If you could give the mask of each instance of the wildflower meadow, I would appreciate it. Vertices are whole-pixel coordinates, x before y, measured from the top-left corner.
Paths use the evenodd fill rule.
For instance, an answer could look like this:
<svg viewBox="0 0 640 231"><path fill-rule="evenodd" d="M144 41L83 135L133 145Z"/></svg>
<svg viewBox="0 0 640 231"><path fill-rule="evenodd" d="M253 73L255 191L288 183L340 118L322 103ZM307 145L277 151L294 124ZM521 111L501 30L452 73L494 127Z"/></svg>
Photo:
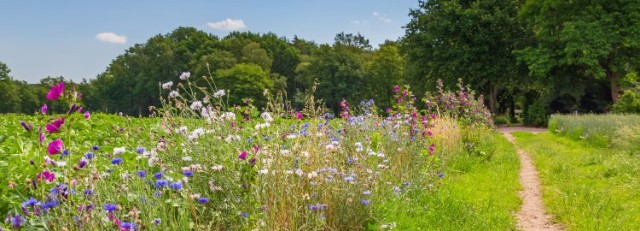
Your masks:
<svg viewBox="0 0 640 231"><path fill-rule="evenodd" d="M385 218L381 205L418 191L436 191L445 174L448 159L454 154L471 153L473 146L479 144L479 131L489 131L490 113L460 84L457 92L443 91L420 98L413 95L408 87L395 86L393 90L396 104L383 110L378 108L373 100L352 103L342 99L339 113L335 114L320 106L321 100L308 97L304 109L297 112L281 95L263 91L268 103L262 108L255 107L249 97L240 105L228 105L228 90L216 88L211 78L194 81L189 72L183 72L179 82L161 83L163 107L152 108L153 116L149 118L134 118L117 115L95 114L84 110L80 102L82 94L61 83L53 85L45 97L50 101L60 101L70 105L67 114L49 114L46 103L31 116L9 115L1 117L0 166L2 178L0 212L7 215L3 229L12 230L338 230L392 229L398 224ZM206 83L209 87L200 86L196 83Z"/></svg>

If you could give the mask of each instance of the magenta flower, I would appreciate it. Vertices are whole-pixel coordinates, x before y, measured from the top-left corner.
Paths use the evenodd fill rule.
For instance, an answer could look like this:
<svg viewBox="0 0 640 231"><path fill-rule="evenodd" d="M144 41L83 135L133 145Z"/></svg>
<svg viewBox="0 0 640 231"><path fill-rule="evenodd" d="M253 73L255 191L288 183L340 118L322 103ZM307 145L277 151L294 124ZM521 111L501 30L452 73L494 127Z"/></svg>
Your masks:
<svg viewBox="0 0 640 231"><path fill-rule="evenodd" d="M39 179L44 179L48 181L49 182L53 182L55 178L55 174L46 170L41 173L37 174L36 178L37 177Z"/></svg>
<svg viewBox="0 0 640 231"><path fill-rule="evenodd" d="M86 111L84 114L84 118L86 119L90 119L91 115L89 111Z"/></svg>
<svg viewBox="0 0 640 231"><path fill-rule="evenodd" d="M45 134L44 133L40 133L39 138L40 144L42 144L45 138Z"/></svg>
<svg viewBox="0 0 640 231"><path fill-rule="evenodd" d="M246 160L247 154L247 152L246 151L242 151L239 155L238 157L239 159Z"/></svg>
<svg viewBox="0 0 640 231"><path fill-rule="evenodd" d="M68 114L70 114L76 110L77 109L77 105L74 103L70 106L70 110L69 108Z"/></svg>
<svg viewBox="0 0 640 231"><path fill-rule="evenodd" d="M299 112L296 112L294 113L297 119L303 119L303 114Z"/></svg>
<svg viewBox="0 0 640 231"><path fill-rule="evenodd" d="M63 123L64 125L65 119L66 118L62 117L60 119L56 120L52 123L45 126L47 132L52 133L57 132L61 127Z"/></svg>
<svg viewBox="0 0 640 231"><path fill-rule="evenodd" d="M59 84L52 86L51 90L48 92L46 98L49 100L57 100L62 96L64 89L64 82L60 82Z"/></svg>
<svg viewBox="0 0 640 231"><path fill-rule="evenodd" d="M393 91L395 92L399 92L400 91L400 87L398 85L394 85L393 87Z"/></svg>
<svg viewBox="0 0 640 231"><path fill-rule="evenodd" d="M20 123L22 126L26 131L30 131L32 129L32 125L28 124L24 121L21 121Z"/></svg>
<svg viewBox="0 0 640 231"><path fill-rule="evenodd" d="M62 140L60 139L56 139L50 143L47 149L48 154L51 155L59 154L63 149L64 148L64 144Z"/></svg>
<svg viewBox="0 0 640 231"><path fill-rule="evenodd" d="M47 104L44 104L41 108L41 113L44 115L46 115L48 110L48 108Z"/></svg>

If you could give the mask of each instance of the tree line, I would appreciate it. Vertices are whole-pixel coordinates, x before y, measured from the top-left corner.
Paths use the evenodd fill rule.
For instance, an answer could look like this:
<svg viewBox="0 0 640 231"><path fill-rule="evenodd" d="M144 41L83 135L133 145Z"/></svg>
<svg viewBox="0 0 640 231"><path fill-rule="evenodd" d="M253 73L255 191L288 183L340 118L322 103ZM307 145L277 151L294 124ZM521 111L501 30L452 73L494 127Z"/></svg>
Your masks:
<svg viewBox="0 0 640 231"><path fill-rule="evenodd" d="M316 85L315 97L323 99L328 108L338 111L338 104L343 98L353 102L373 99L381 110L392 104L392 86L409 84L418 96L435 89L437 79L443 79L446 85L454 86L460 78L484 97L493 114L509 114L514 117L519 111L527 124L543 124L548 114L555 112L607 112L618 99L623 90L634 86L640 62L640 2L632 0L589 1L537 0L419 0L419 7L408 12L412 20L406 25L406 35L396 41L386 41L374 48L365 37L357 33L339 33L332 44L320 44L294 36L290 39L271 33L233 32L221 38L190 27L180 27L170 33L157 35L140 44L135 44L113 60L106 70L94 79L75 84L84 94L83 100L88 109L110 113L121 112L131 115L148 116L150 106L159 106L162 92L158 84L170 81L177 83L181 72L189 71L196 82L202 76L212 76L218 88L230 90L230 103L240 103L249 96L259 105L264 103L263 89L284 94L297 108L302 106L305 95ZM0 112L28 113L42 102L40 98L52 83L64 79L47 77L37 85L13 80L6 65L0 64Z"/></svg>

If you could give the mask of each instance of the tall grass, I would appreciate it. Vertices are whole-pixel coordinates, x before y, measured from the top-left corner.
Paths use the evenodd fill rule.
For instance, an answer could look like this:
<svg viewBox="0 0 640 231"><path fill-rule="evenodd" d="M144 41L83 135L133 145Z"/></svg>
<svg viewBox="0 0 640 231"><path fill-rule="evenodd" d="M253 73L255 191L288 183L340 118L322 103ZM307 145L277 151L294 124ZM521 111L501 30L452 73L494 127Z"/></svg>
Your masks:
<svg viewBox="0 0 640 231"><path fill-rule="evenodd" d="M640 127L640 115L631 114L627 115L617 114L608 114L604 115L596 114L574 115L566 115L556 114L551 116L548 128L551 132L577 140L585 140L593 145L603 147L617 144L623 146L631 143L640 142L637 138L640 134L640 130L634 128Z"/></svg>

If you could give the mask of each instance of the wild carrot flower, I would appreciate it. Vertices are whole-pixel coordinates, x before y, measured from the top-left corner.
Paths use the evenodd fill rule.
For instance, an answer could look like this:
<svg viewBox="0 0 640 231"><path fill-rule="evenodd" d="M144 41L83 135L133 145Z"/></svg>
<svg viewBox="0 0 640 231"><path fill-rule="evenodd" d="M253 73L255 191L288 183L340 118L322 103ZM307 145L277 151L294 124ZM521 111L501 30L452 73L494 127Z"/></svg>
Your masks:
<svg viewBox="0 0 640 231"><path fill-rule="evenodd" d="M64 91L64 82L60 82L59 84L53 86L47 94L46 98L49 100L58 100L62 95Z"/></svg>
<svg viewBox="0 0 640 231"><path fill-rule="evenodd" d="M48 154L51 155L59 154L63 149L64 145L63 141L60 139L56 139L50 143L47 149Z"/></svg>

